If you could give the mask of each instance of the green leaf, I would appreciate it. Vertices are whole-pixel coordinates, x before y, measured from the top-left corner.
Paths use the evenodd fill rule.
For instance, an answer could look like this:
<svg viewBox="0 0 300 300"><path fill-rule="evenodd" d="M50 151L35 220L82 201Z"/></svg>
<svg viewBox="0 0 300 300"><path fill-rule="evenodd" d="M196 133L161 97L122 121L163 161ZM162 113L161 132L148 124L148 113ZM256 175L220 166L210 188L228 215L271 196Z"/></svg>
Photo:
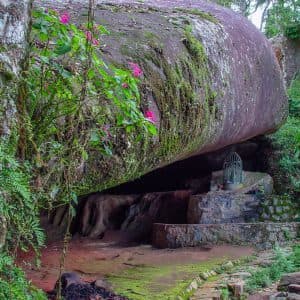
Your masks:
<svg viewBox="0 0 300 300"><path fill-rule="evenodd" d="M82 157L85 161L89 159L87 158L89 157L87 152L85 152L87 151L83 149L82 152Z"/></svg>
<svg viewBox="0 0 300 300"><path fill-rule="evenodd" d="M107 156L112 156L112 154L113 154L111 149L108 145L104 144L103 148L104 150L104 154L109 155Z"/></svg>
<svg viewBox="0 0 300 300"><path fill-rule="evenodd" d="M150 134L151 133L153 135L157 135L157 129L155 125L151 124L150 123L147 127Z"/></svg>
<svg viewBox="0 0 300 300"><path fill-rule="evenodd" d="M72 49L70 45L71 44L64 44L62 45L58 45L54 51L57 55L63 55L71 51Z"/></svg>

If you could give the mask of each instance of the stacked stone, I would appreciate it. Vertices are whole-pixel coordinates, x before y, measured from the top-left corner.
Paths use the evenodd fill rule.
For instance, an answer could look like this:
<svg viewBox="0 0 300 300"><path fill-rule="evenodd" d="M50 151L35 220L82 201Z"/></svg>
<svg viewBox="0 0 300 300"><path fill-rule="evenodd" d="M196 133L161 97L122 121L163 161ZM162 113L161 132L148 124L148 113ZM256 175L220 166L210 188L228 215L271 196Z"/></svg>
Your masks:
<svg viewBox="0 0 300 300"><path fill-rule="evenodd" d="M288 196L270 195L271 196L266 196L264 201L262 202L262 206L261 221L281 222L285 222L292 221L296 218L296 211L294 207L294 205Z"/></svg>

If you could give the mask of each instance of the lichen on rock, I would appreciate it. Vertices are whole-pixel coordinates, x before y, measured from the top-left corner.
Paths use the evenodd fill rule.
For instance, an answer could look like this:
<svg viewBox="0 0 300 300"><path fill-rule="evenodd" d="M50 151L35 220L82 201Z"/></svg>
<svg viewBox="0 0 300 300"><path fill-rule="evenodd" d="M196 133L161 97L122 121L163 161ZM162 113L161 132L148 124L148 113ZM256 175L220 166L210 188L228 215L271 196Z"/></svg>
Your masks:
<svg viewBox="0 0 300 300"><path fill-rule="evenodd" d="M270 45L258 30L245 19L231 11L200 0L187 4L181 0L165 3L154 0L146 4L129 1L114 1L110 4L98 3L95 12L95 22L104 25L112 33L104 38L100 50L107 63L127 68L129 62L136 62L142 67L144 75L140 88L142 110L152 109L157 116L156 125L159 131L158 136L153 137L137 132L128 134L119 132L114 140L115 144L112 157L105 157L96 149L87 149L88 159L82 162L80 168L76 169L75 191L79 194L85 194L101 190L137 178L150 171L175 161L194 155L215 150L276 129L285 120L287 104L279 68ZM73 21L84 22L87 14L87 2L75 1L68 9ZM56 165L56 171L47 176L49 190L62 184L62 169L59 161L52 160L52 164ZM101 105L101 99L92 99L92 102L83 104L83 117L90 104ZM35 6L42 7L54 6L52 1L37 1ZM66 10L66 5L58 1L57 8L62 11ZM48 137L40 143L49 143Z"/></svg>

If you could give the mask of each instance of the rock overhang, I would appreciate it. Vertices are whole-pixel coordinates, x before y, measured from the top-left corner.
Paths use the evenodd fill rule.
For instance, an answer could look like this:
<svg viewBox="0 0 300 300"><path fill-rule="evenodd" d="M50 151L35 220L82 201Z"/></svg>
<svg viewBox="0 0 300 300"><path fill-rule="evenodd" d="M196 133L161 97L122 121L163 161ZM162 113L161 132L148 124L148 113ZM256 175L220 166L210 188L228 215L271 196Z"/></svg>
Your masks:
<svg viewBox="0 0 300 300"><path fill-rule="evenodd" d="M205 1L185 1L181 0L169 1L150 0L143 3L136 1L116 0L112 1L96 1L96 22L103 24L113 33L104 39L107 47L103 53L104 58L118 65L127 66L128 61L138 61L144 69L145 76L140 90L147 91L142 93L142 108L149 107L155 111L159 117L157 124L159 128L159 136L153 139L143 154L134 147L125 146L116 156L113 164L122 176L112 182L115 172L106 170L105 177L96 182L97 189L112 186L136 178L145 173L173 162L197 154L214 151L230 144L234 144L275 130L283 123L287 115L287 100L279 67L272 49L266 38L246 19L230 10ZM53 6L62 11L67 10L80 21L83 17L89 1L72 1L68 3L57 1L36 1L38 6ZM87 162L84 175L90 175L96 163L101 159L99 155L95 155L94 159ZM128 158L135 156L133 170L130 174ZM198 47L203 49L203 57L192 52Z"/></svg>

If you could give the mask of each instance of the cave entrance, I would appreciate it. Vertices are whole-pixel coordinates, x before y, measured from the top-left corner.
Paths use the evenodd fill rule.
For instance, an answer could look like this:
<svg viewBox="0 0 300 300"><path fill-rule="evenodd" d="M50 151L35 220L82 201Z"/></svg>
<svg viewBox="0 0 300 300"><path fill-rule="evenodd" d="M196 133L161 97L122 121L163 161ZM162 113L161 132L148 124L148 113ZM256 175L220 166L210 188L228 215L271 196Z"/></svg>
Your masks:
<svg viewBox="0 0 300 300"><path fill-rule="evenodd" d="M210 184L212 172L217 171L222 169L225 158L232 152L237 152L242 158L245 171L262 172L266 171L265 154L264 154L267 141L263 138L257 138L238 144L228 146L217 151L196 156L180 161L174 163L159 169L153 171L131 182L125 183L102 192L104 194L117 194L121 195L128 194L139 194L146 193L163 192L181 190L190 190L194 194L207 193L210 189Z"/></svg>
<svg viewBox="0 0 300 300"><path fill-rule="evenodd" d="M212 173L222 169L225 158L231 152L237 152L242 158L245 171L264 172L266 168L265 157L267 140L263 138L257 138L242 143L226 147L217 151L196 156L177 162L149 173L138 179L98 193L85 196L80 201L77 210L77 214L72 225L72 233L91 238L105 238L110 230L120 231L127 240L140 241L150 241L153 223L178 224L186 224L189 201L192 195L204 194L217 188L212 186ZM61 208L53 214L51 221L56 225L65 225L66 208Z"/></svg>

